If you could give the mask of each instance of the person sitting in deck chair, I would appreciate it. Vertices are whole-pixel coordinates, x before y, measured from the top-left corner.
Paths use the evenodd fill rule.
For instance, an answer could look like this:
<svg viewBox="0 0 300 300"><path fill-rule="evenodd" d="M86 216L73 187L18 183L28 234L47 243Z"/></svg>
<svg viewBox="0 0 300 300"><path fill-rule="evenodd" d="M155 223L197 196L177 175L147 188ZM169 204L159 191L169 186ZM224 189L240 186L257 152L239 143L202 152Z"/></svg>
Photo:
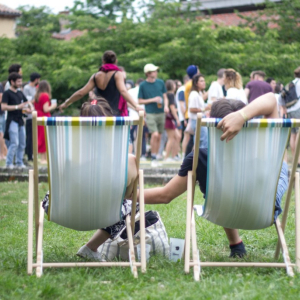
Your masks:
<svg viewBox="0 0 300 300"><path fill-rule="evenodd" d="M111 226L97 230L93 236L87 244L83 246L78 250L77 255L81 257L86 258L93 260L101 261L101 254L97 252L97 248L102 244L109 238L113 239L125 226L126 216L131 213L131 200L125 200L132 195L133 191L134 182L137 176L137 169L135 157L134 155L128 154L128 161L127 186L125 194L125 198L122 205L122 220L115 224ZM81 106L80 116L86 117L87 116L94 116L92 117L101 116L113 116L113 113L111 107L105 99L97 96L94 100L87 102L83 103L82 108ZM43 201L43 206L47 214L48 209L49 197L49 193L48 191ZM139 208L138 203L137 205L136 212L138 212Z"/></svg>
<svg viewBox="0 0 300 300"><path fill-rule="evenodd" d="M244 122L256 116L263 115L267 118L278 118L276 98L272 93L268 93L259 97L248 105L246 106L242 101L225 99L214 102L211 109L211 117L216 118L224 118L218 123L218 128L224 132L220 140L228 142L240 131L243 126ZM187 179L188 171L192 170L193 158L194 153L192 151L184 160L178 173L168 184L163 187L145 189L144 194L146 204L168 204L187 190ZM288 167L285 161L283 162L277 188L274 218L275 220L282 211L280 206L282 198L288 186ZM224 228L230 245L231 252L229 257L243 257L246 253L245 247L240 237L237 229ZM196 173L196 181L198 181L200 189L205 197L207 174L207 148L203 149L199 149L198 165Z"/></svg>

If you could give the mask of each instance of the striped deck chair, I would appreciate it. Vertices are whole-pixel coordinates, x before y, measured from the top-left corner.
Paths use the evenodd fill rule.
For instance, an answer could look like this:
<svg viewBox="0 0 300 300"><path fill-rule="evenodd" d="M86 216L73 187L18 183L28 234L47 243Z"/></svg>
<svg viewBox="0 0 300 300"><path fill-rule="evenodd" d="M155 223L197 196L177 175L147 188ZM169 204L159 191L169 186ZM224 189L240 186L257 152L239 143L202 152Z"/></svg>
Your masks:
<svg viewBox="0 0 300 300"><path fill-rule="evenodd" d="M127 117L44 117L38 118L34 111L33 116L33 135L34 169L29 172L28 247L28 262L27 271L30 275L36 267L36 275L41 277L43 268L54 267L87 267L126 266L131 267L134 277L138 276L137 267L141 267L142 272L146 272L145 241L145 221L143 191L143 171L139 171L139 175L134 184L131 220L127 215L126 226L129 245L129 262L87 262L59 263L43 262L43 253L42 249L43 237L44 210L39 202L38 187L37 142L37 126L45 126L48 165L49 198L48 220L68 228L85 231L94 230L112 225L121 220L121 210L127 183L127 174L129 135L131 125L138 125L138 130L136 156L137 168L139 170L139 159L141 152L141 145L143 126L143 113L140 113L138 120ZM141 262L135 261L133 238L138 182L140 187L141 242ZM35 213L36 251L36 263L33 262L33 206Z"/></svg>
<svg viewBox="0 0 300 300"><path fill-rule="evenodd" d="M197 119L196 138L195 145L199 144L201 126L208 126L208 152L206 198L202 211L202 217L216 224L226 228L253 230L261 229L271 226L274 221L274 211L276 190L284 154L289 138L291 127L299 127L300 123L295 120L269 119L256 119L246 122L243 129L228 143L219 140L223 132L216 127L220 119L201 119L201 114L198 114ZM300 148L300 138L297 144L282 219L282 225L278 217L275 224L278 235L278 243L275 257L276 261L281 247L285 263L207 262L200 262L197 246L194 211L193 209L196 172L198 161L199 149L195 150L192 170L188 174L187 211L186 242L185 247L185 272L189 273L190 267L194 267L194 279L198 281L201 267L215 266L220 267L279 267L286 268L288 275L293 276L293 267L297 267L300 272L300 214L299 191L299 173L295 174ZM292 190L295 183L296 221L296 264L291 263L284 235ZM190 249L192 240L192 256Z"/></svg>

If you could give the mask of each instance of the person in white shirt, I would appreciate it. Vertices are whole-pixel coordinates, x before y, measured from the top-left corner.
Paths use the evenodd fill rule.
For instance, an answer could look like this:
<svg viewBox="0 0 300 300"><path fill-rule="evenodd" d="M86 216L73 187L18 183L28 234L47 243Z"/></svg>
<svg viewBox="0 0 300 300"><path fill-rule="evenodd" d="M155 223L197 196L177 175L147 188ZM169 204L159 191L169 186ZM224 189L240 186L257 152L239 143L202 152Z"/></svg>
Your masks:
<svg viewBox="0 0 300 300"><path fill-rule="evenodd" d="M281 105L283 109L283 114L288 117L286 118L291 118L300 119L300 66L294 70L294 74L295 78L292 82L293 82L296 88L296 92L298 99L298 100L295 104L288 108L286 106L286 102L285 104L284 100L280 94L278 102ZM292 128L291 130L290 143L291 148L293 156L294 156L296 145L297 137L299 134L299 128ZM298 159L298 167L300 167L300 156Z"/></svg>
<svg viewBox="0 0 300 300"><path fill-rule="evenodd" d="M205 103L203 99L203 93L205 90L206 85L204 76L201 74L196 74L192 79L192 86L191 91L189 95L188 102L188 110L189 124L194 134L196 129L197 115L198 112L204 113L205 111ZM200 148L206 148L207 146L207 128L205 127L201 127ZM195 139L195 135L194 136L194 141Z"/></svg>
<svg viewBox="0 0 300 300"><path fill-rule="evenodd" d="M233 69L226 69L224 73L224 82L225 88L227 92L226 98L229 99L236 100L240 100L246 104L248 103L248 101L245 93L243 89L243 84L241 75Z"/></svg>
<svg viewBox="0 0 300 300"><path fill-rule="evenodd" d="M132 125L130 131L130 138L129 153L133 154L136 147L136 143L137 125ZM135 86L135 87L128 90L128 92L132 97L138 106L138 99L139 87L140 83L144 81L144 79L140 78L136 81ZM133 109L129 106L128 107L128 112L130 117L139 118L139 116L138 112ZM144 105L141 105L139 106L144 108ZM144 160L144 159L145 158L141 159Z"/></svg>
<svg viewBox="0 0 300 300"><path fill-rule="evenodd" d="M212 82L208 91L208 104L211 104L212 102L225 97L224 96L224 95L222 87L224 84L224 77L223 77L225 70L224 68L220 69L219 69L217 73L217 81L214 81Z"/></svg>

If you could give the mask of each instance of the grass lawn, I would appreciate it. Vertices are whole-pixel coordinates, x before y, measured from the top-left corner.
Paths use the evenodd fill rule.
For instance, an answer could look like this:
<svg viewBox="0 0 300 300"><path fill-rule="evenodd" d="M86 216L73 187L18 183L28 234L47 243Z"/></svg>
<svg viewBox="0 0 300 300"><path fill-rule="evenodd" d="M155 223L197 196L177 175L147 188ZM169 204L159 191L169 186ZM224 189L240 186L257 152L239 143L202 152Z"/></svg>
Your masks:
<svg viewBox="0 0 300 300"><path fill-rule="evenodd" d="M300 276L296 275L293 279L287 276L284 269L224 268L203 268L200 282L194 283L192 272L186 276L183 270L183 261L174 263L164 258L158 257L151 257L147 267L147 274L139 273L139 278L134 280L129 268L83 268L61 269L45 269L42 277L37 279L35 275L28 276L26 272L27 256L27 202L28 184L24 182L0 182L0 299L131 299L300 299ZM45 239L44 248L44 261L77 261L76 252L91 236L93 232L76 232L46 221L44 232ZM202 219L197 218L197 234L201 260L208 260L229 261L229 250L227 240L222 229ZM240 231L248 252L247 261L272 261L277 240L274 226L262 231ZM169 237L184 238L185 232L186 202L186 194L167 205L147 206L147 210L153 209L159 211L166 228ZM286 230L287 243L289 247L291 259L295 259L294 204L292 198L292 205ZM40 183L40 199L47 189L47 183ZM201 199L200 193L197 189L196 198Z"/></svg>

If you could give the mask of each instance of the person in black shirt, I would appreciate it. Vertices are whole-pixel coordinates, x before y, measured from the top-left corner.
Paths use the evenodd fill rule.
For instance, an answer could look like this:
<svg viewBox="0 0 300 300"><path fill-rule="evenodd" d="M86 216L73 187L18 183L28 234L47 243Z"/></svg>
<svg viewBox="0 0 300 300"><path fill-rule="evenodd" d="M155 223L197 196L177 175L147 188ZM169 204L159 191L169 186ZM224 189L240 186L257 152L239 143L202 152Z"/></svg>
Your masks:
<svg viewBox="0 0 300 300"><path fill-rule="evenodd" d="M22 92L18 90L22 85L22 76L17 73L11 73L8 78L10 84L10 88L3 93L1 108L2 110L6 110L8 111L5 131L4 138L10 141L6 161L6 168L14 168L13 161L16 154L16 166L21 168L25 167L23 163L23 158L25 146L25 131L24 122L22 116L22 110L26 113L31 113L32 109L32 105L27 103L27 99Z"/></svg>
<svg viewBox="0 0 300 300"><path fill-rule="evenodd" d="M4 132L5 128L5 116L4 111L1 110L1 106L2 98L4 90L4 89L1 83L0 84L0 160L1 160L5 159L7 151L5 143L3 137Z"/></svg>
<svg viewBox="0 0 300 300"><path fill-rule="evenodd" d="M246 106L242 101L236 100L221 100L213 103L211 111L211 117L219 118L223 118L218 124L218 129L223 130L222 140L230 141L241 129L245 121L259 115L263 115L267 118L278 118L277 104L276 99L273 93L269 93L259 97ZM146 204L168 204L187 190L187 179L188 171L192 170L194 152L191 152L184 160L178 173L168 184L163 187L145 189L144 194ZM230 257L234 256L243 257L246 253L245 247L240 237L237 229L232 229L224 228L230 245L231 252ZM198 164L196 172L196 180L199 184L200 189L205 196L207 172L207 149L203 148L199 152ZM276 196L275 215L277 216L281 211L280 205L281 199L287 188L288 182L288 173L286 164L284 161L282 168L278 184ZM278 212L276 214L276 207Z"/></svg>

